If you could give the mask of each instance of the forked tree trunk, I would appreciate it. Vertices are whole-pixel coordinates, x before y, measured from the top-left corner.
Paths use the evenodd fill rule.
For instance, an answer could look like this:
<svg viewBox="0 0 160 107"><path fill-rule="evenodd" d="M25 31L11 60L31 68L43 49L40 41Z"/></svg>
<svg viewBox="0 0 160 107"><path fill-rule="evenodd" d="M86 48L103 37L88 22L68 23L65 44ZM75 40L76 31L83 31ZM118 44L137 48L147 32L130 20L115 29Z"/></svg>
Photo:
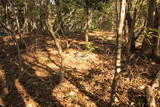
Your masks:
<svg viewBox="0 0 160 107"><path fill-rule="evenodd" d="M16 14L16 10L15 10L11 1L9 1L10 7L10 9L13 14L16 21L17 28L20 40L20 43L16 45L22 45L24 46L19 46L19 48L22 47L26 48L26 44L22 37L21 29L18 17Z"/></svg>
<svg viewBox="0 0 160 107"><path fill-rule="evenodd" d="M64 58L62 49L60 43L59 44L58 40L56 36L56 33L57 32L53 31L52 26L50 22L46 22L49 24L47 26L49 31L51 34L51 35L53 38L56 45L56 47L61 58L61 71L63 71L63 67L64 63L63 65Z"/></svg>
<svg viewBox="0 0 160 107"><path fill-rule="evenodd" d="M13 31L8 28L6 28L1 22L0 24L9 34L10 34L12 39L14 40L12 41L15 41L17 52L18 57L18 61L19 67L18 66L19 70L20 71L24 71L22 64L21 52L20 49L18 41L15 35L15 33L13 33Z"/></svg>
<svg viewBox="0 0 160 107"><path fill-rule="evenodd" d="M15 41L17 50L18 57L19 67L19 71L24 71L24 69L22 65L22 61L21 54L20 46L16 37L16 34L12 32L14 31L10 30L12 29L6 28L7 32L8 30L9 32L12 36L12 39ZM10 8L9 8L12 13L13 13L14 17L16 20L17 27L19 35L21 33L20 28L20 26L18 18L16 14L13 6L11 1L10 0L8 1L10 5ZM21 39L21 34L20 37Z"/></svg>
<svg viewBox="0 0 160 107"><path fill-rule="evenodd" d="M51 8L48 0L48 14L47 18L48 16L46 23L48 29L51 34L52 38L53 38L56 45L56 47L61 58L61 68L60 69L63 77L64 66L63 68L64 65L63 62L64 61L64 57L62 49L60 44L56 36L56 32L60 29L58 29L55 31L53 30L53 26L51 18Z"/></svg>
<svg viewBox="0 0 160 107"><path fill-rule="evenodd" d="M122 37L124 25L126 13L125 14L126 8L126 0L122 0L121 7L120 20L118 28L117 37L117 47L116 54L116 58L115 63L116 61L115 73L112 84L112 89L110 101L111 101L110 103L111 105L109 106L114 106L115 104L116 93L117 89L118 81L120 77L121 69L121 62L122 46Z"/></svg>
<svg viewBox="0 0 160 107"><path fill-rule="evenodd" d="M141 9L143 5L144 0L137 0L137 1L134 7L133 14L130 13L132 13L131 11L132 3L131 5L132 1L130 0L128 0L127 3L127 10L126 17L128 28L128 35L127 39L128 38L127 53L128 57L130 56L131 52L135 50L136 46L135 48L135 42L137 39L139 35L143 30L144 29L142 26L142 28L138 34L136 36L135 33L135 26L138 19L138 14Z"/></svg>

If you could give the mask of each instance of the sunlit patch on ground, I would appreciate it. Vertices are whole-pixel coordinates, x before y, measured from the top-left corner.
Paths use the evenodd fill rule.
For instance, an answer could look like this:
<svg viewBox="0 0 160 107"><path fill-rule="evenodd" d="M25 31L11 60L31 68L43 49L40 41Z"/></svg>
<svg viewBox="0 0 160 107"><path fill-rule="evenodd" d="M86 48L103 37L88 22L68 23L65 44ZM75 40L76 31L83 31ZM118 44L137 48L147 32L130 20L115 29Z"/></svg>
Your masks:
<svg viewBox="0 0 160 107"><path fill-rule="evenodd" d="M5 71L4 70L0 70L0 96L4 97L4 96L8 94L8 90L6 86L8 84L6 84ZM2 101L2 100L1 99L1 101Z"/></svg>
<svg viewBox="0 0 160 107"><path fill-rule="evenodd" d="M102 32L98 31L93 31L88 33L90 34L88 35L92 36L96 36L94 35L98 36L99 39L106 40L115 40L116 36L114 32L100 31Z"/></svg>
<svg viewBox="0 0 160 107"><path fill-rule="evenodd" d="M41 71L37 69L37 71L35 71L35 74L39 77L45 77L50 76L49 72L45 71L46 70Z"/></svg>
<svg viewBox="0 0 160 107"><path fill-rule="evenodd" d="M28 96L28 94L23 86L19 81L17 78L15 81L15 85L19 93L23 99L26 107L39 107L38 103L33 100L30 96L29 94Z"/></svg>
<svg viewBox="0 0 160 107"><path fill-rule="evenodd" d="M101 63L102 63L100 59L99 60L99 56L93 53L90 53L86 51L80 51L72 49L68 49L65 53L64 65L69 68L74 68L80 70L87 70L92 68Z"/></svg>

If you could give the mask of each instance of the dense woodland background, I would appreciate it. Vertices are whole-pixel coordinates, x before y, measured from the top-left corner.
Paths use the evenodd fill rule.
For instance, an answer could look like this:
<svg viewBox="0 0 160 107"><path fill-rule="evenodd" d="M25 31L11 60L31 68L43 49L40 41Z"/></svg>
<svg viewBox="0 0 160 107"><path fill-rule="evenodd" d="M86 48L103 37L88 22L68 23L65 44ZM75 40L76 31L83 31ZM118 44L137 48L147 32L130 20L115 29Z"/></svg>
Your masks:
<svg viewBox="0 0 160 107"><path fill-rule="evenodd" d="M0 0L0 106L3 107L109 107L113 106L122 107L160 107L160 0Z"/></svg>

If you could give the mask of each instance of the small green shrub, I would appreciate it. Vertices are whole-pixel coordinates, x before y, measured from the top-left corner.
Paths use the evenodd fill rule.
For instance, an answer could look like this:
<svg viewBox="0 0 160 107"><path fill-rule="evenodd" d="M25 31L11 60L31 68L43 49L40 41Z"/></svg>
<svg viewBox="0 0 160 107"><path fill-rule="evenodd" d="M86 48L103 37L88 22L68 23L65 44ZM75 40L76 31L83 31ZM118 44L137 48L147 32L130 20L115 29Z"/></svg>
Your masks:
<svg viewBox="0 0 160 107"><path fill-rule="evenodd" d="M96 46L91 42L89 42L85 44L86 46L85 45L86 49L87 52L92 52L97 48L99 47L97 46Z"/></svg>

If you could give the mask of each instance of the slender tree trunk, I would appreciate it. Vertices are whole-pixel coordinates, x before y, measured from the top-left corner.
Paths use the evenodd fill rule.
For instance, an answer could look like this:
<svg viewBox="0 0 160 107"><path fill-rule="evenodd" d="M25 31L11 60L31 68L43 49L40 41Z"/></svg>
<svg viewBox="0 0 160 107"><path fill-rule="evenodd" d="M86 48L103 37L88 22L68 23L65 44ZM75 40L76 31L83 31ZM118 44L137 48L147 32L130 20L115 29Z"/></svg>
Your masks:
<svg viewBox="0 0 160 107"><path fill-rule="evenodd" d="M53 38L56 45L56 47L58 51L61 58L61 71L62 77L63 79L64 66L64 62L63 64L64 60L64 57L62 49L60 44L56 36L56 32L58 31L58 28L55 32L53 29L53 24L51 22L51 8L49 2L48 4L48 17L47 15L48 19L47 17L47 23L46 21L47 27L48 29L51 34L51 35ZM56 23L56 22L55 21L55 23Z"/></svg>
<svg viewBox="0 0 160 107"><path fill-rule="evenodd" d="M24 22L22 28L22 32L24 33L28 33L29 32L28 25L28 14L27 13L28 9L28 5L27 0L24 0L24 10L23 8L24 14Z"/></svg>
<svg viewBox="0 0 160 107"><path fill-rule="evenodd" d="M92 12L91 14L90 10L88 10L87 17L86 25L84 26L86 26L85 29L85 42L88 43L89 41L89 28L91 27L92 17Z"/></svg>
<svg viewBox="0 0 160 107"><path fill-rule="evenodd" d="M156 96L155 92L157 91L158 87L160 87L160 71L159 71L156 76L151 86L149 85L147 85L145 90L146 94L147 104L148 102L148 107L156 107L156 103L155 96Z"/></svg>
<svg viewBox="0 0 160 107"><path fill-rule="evenodd" d="M111 106L115 106L115 101L117 88L119 77L120 79L121 66L121 62L122 46L122 36L124 25L126 13L125 14L126 8L126 0L122 0L121 7L120 19L117 35L117 47L116 54L116 58L115 63L116 61L115 73L112 84L112 89L110 101L112 102L110 102Z"/></svg>
<svg viewBox="0 0 160 107"><path fill-rule="evenodd" d="M118 10L118 0L116 0L115 5L116 9L115 7L116 15L116 32L118 32L118 28L119 18L119 14L120 12Z"/></svg>
<svg viewBox="0 0 160 107"><path fill-rule="evenodd" d="M19 67L19 71L24 71L22 64L21 52L20 51L19 44L14 32L8 28L6 27L1 23L0 23L3 28L8 32L9 32L9 33L11 36L13 40L14 41L15 41L17 51L18 59Z"/></svg>
<svg viewBox="0 0 160 107"><path fill-rule="evenodd" d="M58 29L57 33L60 35L64 35L63 21L62 18L62 0L55 0L55 2L57 11L56 15L57 14L56 20L53 27L54 27L54 30L57 30L58 27Z"/></svg>
<svg viewBox="0 0 160 107"><path fill-rule="evenodd" d="M86 21L85 26L85 42L88 43L89 41L89 29L91 25L92 19L92 13L90 11L89 7L90 1L86 0L85 0L84 13L85 18L86 16L86 20L85 23Z"/></svg>
<svg viewBox="0 0 160 107"><path fill-rule="evenodd" d="M22 64L21 52L20 47L20 46L16 37L15 33L13 33L13 31L7 28L6 29L11 32L9 32L12 36L12 37L16 44L17 51L19 64L19 69L20 71L24 71ZM16 20L17 27L19 35L21 33L20 28L20 26L18 18L16 15L15 10L13 10L14 8L11 1L9 0L10 8L11 12L13 13L14 17ZM21 34L20 37L21 39Z"/></svg>
<svg viewBox="0 0 160 107"><path fill-rule="evenodd" d="M159 36L155 38L155 46L154 53L156 57L160 58L160 32L156 32L156 35ZM155 17L155 23L154 21L155 25L155 28L160 31L160 5L159 7L157 2L156 14L155 15L156 19Z"/></svg>
<svg viewBox="0 0 160 107"><path fill-rule="evenodd" d="M84 9L85 18L86 17L85 30L85 42L88 43L89 42L88 31L88 21L89 11L87 7Z"/></svg>

